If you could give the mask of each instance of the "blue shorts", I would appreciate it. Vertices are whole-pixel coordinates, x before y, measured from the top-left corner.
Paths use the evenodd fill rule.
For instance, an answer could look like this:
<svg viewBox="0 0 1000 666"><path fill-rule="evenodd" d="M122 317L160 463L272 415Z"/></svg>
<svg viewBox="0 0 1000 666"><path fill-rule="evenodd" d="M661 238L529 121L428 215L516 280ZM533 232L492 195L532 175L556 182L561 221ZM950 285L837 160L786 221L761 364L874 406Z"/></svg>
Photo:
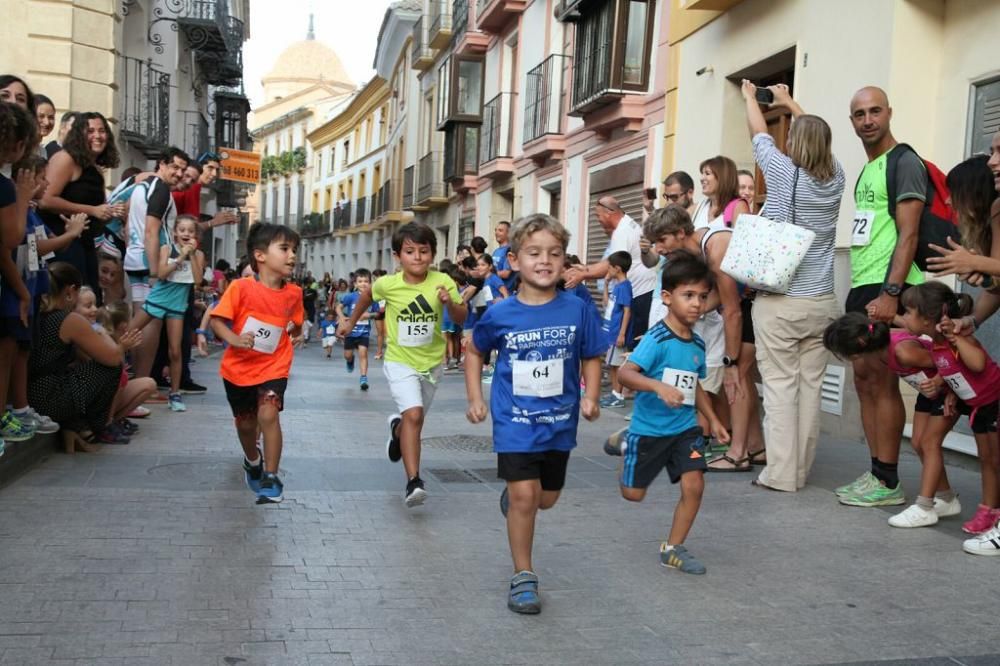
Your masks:
<svg viewBox="0 0 1000 666"><path fill-rule="evenodd" d="M143 306L144 310L151 316L157 319L183 319L188 307L189 295L192 285L188 283L177 283L160 280L152 288Z"/></svg>

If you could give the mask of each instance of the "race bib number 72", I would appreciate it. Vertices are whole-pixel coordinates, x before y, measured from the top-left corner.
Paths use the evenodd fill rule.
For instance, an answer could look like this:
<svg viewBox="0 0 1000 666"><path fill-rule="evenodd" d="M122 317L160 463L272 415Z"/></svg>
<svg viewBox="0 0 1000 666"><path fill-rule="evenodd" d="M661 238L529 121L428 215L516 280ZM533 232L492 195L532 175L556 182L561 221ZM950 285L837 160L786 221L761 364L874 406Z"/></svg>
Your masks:
<svg viewBox="0 0 1000 666"><path fill-rule="evenodd" d="M860 210L855 213L852 225L852 246L866 246L871 242L872 227L874 222L875 212L870 210L864 211Z"/></svg>

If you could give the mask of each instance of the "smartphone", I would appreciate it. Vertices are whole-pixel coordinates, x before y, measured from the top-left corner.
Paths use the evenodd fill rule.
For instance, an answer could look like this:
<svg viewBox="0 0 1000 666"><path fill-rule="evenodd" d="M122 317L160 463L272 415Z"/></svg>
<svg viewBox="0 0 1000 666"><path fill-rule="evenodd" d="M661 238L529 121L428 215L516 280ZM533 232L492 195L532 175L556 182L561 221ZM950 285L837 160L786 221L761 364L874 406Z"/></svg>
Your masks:
<svg viewBox="0 0 1000 666"><path fill-rule="evenodd" d="M755 94L756 101L762 104L773 104L774 100L774 95L772 91L766 88L758 87Z"/></svg>
<svg viewBox="0 0 1000 666"><path fill-rule="evenodd" d="M657 196L656 191L656 187L645 188L645 195L648 200L656 201Z"/></svg>

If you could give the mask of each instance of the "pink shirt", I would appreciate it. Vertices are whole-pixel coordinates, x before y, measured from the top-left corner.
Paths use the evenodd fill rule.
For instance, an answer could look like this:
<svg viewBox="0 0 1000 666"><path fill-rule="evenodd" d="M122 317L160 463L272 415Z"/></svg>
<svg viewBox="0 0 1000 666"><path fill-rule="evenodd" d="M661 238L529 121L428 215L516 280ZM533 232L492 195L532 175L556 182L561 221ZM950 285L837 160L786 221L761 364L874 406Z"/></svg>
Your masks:
<svg viewBox="0 0 1000 666"><path fill-rule="evenodd" d="M932 350L932 344L929 340L915 336L902 329L893 329L890 335L890 343L888 351L888 368L895 374L900 377L913 388L919 391L919 385L928 379L937 375L937 370L933 368L910 368L901 366L896 358L895 351L897 344L908 341L916 341L930 351Z"/></svg>
<svg viewBox="0 0 1000 666"><path fill-rule="evenodd" d="M934 344L931 351L932 356L939 371L948 386L959 398L972 407L983 406L1000 401L1000 367L987 355L986 367L982 372L974 373L965 366L953 348L947 344L940 345Z"/></svg>

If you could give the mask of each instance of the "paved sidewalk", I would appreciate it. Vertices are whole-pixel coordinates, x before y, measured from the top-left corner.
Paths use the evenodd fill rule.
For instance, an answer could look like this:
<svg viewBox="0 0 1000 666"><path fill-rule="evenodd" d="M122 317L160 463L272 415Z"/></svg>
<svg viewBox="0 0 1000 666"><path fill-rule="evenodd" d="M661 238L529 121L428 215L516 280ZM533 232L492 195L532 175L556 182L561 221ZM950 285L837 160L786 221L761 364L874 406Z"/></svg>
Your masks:
<svg viewBox="0 0 1000 666"><path fill-rule="evenodd" d="M598 423L584 425L563 498L538 524L534 557L545 605L539 617L516 616L504 606L511 568L489 440L490 426L466 423L463 376L446 374L428 420L423 465L430 498L420 510L403 508L403 469L385 460L385 417L393 408L379 364L372 364L370 394L362 394L340 359L327 361L315 344L298 354L284 412L286 502L259 508L242 484L239 451L214 358L197 361L194 379L211 387L207 396L188 396L186 415L157 406L133 444L92 455L54 456L0 494L0 663L33 664L826 664L892 660L898 664L998 664L999 558L978 558L962 554L960 523L976 508L979 476L969 464L948 469L965 505L964 517L919 530L894 530L885 523L892 511L841 507L829 489L858 475L868 460L860 443L824 439L812 485L795 496L753 489L748 474L712 474L689 546L709 568L706 577L689 576L658 566L658 543L665 535L678 491L661 478L642 505L628 505L617 495L615 461L600 452L603 436L624 424L622 410L606 410ZM906 489L916 490L917 460L908 454L900 466Z"/></svg>

